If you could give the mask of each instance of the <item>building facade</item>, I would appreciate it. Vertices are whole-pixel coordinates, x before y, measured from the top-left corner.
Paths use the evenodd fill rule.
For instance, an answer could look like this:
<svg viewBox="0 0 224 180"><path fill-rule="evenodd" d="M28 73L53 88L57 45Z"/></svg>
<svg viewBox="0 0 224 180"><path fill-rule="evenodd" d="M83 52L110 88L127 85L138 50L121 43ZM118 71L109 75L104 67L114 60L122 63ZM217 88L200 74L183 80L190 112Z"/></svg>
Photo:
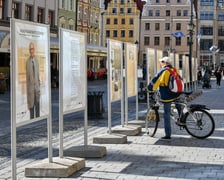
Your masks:
<svg viewBox="0 0 224 180"><path fill-rule="evenodd" d="M103 31L103 45L107 47L107 39L113 39L118 40L124 42L129 42L139 44L140 34L140 22L142 9L145 2L140 0L105 0L105 9L103 13L103 22L104 26Z"/></svg>
<svg viewBox="0 0 224 180"><path fill-rule="evenodd" d="M58 3L58 26L66 29L75 30L77 29L77 1L75 0L59 0Z"/></svg>
<svg viewBox="0 0 224 180"><path fill-rule="evenodd" d="M224 1L222 0L211 0L207 1L203 0L199 0L198 2L199 12L199 20L198 27L200 34L200 40L199 45L200 43L199 54L199 65L203 67L205 66L209 66L210 68L214 70L218 65L222 65L224 68Z"/></svg>
<svg viewBox="0 0 224 180"><path fill-rule="evenodd" d="M58 5L57 1L45 0L46 1L38 0L9 0L11 1L5 0L0 0L0 71L5 73L7 77L8 75L9 77L10 61L10 18L14 18L24 20L40 23L47 24L49 24L50 28L50 33L51 39L50 46L51 58L55 56L55 51L54 53L55 46L53 42L52 43L52 38L58 37L57 36L57 27L58 9Z"/></svg>
<svg viewBox="0 0 224 180"><path fill-rule="evenodd" d="M181 69L182 55L189 55L189 43L190 37L189 33L190 27L189 25L191 16L192 14L193 23L196 27L196 16L195 6L191 5L190 0L148 0L144 7L142 16L141 21L141 26L140 49L140 62L143 62L146 58L145 48L151 48L155 49L162 50L164 55L167 55L172 52L174 53L178 53L180 61L179 64ZM192 56L196 58L197 50L196 51L197 46L196 41L196 29L192 29L193 33L193 41Z"/></svg>

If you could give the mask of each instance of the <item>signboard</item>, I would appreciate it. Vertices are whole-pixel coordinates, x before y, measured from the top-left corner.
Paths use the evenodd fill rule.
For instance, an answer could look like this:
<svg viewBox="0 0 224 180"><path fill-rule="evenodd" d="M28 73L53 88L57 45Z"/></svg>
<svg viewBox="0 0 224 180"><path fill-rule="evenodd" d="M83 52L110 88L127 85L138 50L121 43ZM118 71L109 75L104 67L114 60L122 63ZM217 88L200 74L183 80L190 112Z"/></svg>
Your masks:
<svg viewBox="0 0 224 180"><path fill-rule="evenodd" d="M138 95L137 94L137 48L135 44L126 43L126 60L126 64L125 69L126 67L126 71L127 91L127 96L129 97Z"/></svg>
<svg viewBox="0 0 224 180"><path fill-rule="evenodd" d="M23 124L33 122L29 120L37 119L42 119L48 115L49 115L49 96L50 92L49 63L49 30L48 26L28 22L24 23L24 21L14 20L12 23L12 31L13 35L12 42L12 54L14 66L13 73L15 81L14 82L12 91L14 91L15 97L14 104L15 102L15 115L17 124Z"/></svg>
<svg viewBox="0 0 224 180"><path fill-rule="evenodd" d="M108 52L109 58L108 58L109 72L110 91L111 95L111 101L121 100L122 85L122 81L123 75L122 76L123 66L123 53L122 48L123 50L122 44L121 42L113 40L108 40Z"/></svg>
<svg viewBox="0 0 224 180"><path fill-rule="evenodd" d="M73 110L84 109L86 105L86 80L86 41L85 34L73 31L62 29L61 30L60 38L61 42L60 44L61 46L61 59L62 73L63 71L62 78L62 83L63 83L61 87L63 92L63 112L68 112Z"/></svg>

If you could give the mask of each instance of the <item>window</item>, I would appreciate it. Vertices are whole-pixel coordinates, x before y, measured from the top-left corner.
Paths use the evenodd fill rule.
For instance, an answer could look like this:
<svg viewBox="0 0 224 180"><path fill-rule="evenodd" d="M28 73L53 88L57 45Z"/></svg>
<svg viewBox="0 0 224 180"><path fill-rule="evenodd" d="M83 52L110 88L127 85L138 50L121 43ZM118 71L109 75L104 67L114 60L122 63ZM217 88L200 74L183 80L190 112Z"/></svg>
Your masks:
<svg viewBox="0 0 224 180"><path fill-rule="evenodd" d="M113 33L113 37L117 37L117 30L114 30Z"/></svg>
<svg viewBox="0 0 224 180"><path fill-rule="evenodd" d="M188 10L184 10L183 12L183 16L188 16Z"/></svg>
<svg viewBox="0 0 224 180"><path fill-rule="evenodd" d="M128 8L127 12L128 14L132 13L132 8Z"/></svg>
<svg viewBox="0 0 224 180"><path fill-rule="evenodd" d="M134 22L133 18L131 18L130 17L129 22L130 25L134 24Z"/></svg>
<svg viewBox="0 0 224 180"><path fill-rule="evenodd" d="M123 17L121 20L121 24L125 24L125 19Z"/></svg>
<svg viewBox="0 0 224 180"><path fill-rule="evenodd" d="M40 8L38 8L37 21L39 23L44 23L44 9Z"/></svg>
<svg viewBox="0 0 224 180"><path fill-rule="evenodd" d="M78 9L78 20L81 20L83 18L82 15L83 10L82 7L78 7L79 11Z"/></svg>
<svg viewBox="0 0 224 180"><path fill-rule="evenodd" d="M177 16L181 16L181 10L177 10L176 13Z"/></svg>
<svg viewBox="0 0 224 180"><path fill-rule="evenodd" d="M106 24L110 24L110 19L108 17L106 20Z"/></svg>
<svg viewBox="0 0 224 180"><path fill-rule="evenodd" d="M129 30L129 37L133 37L134 33L134 31L133 30Z"/></svg>
<svg viewBox="0 0 224 180"><path fill-rule="evenodd" d="M166 3L170 3L170 0L166 0Z"/></svg>
<svg viewBox="0 0 224 180"><path fill-rule="evenodd" d="M150 30L150 23L145 23L145 30Z"/></svg>
<svg viewBox="0 0 224 180"><path fill-rule="evenodd" d="M113 14L116 14L117 13L117 9L115 8L113 8L112 11Z"/></svg>
<svg viewBox="0 0 224 180"><path fill-rule="evenodd" d="M106 30L106 37L110 37L110 31L108 30Z"/></svg>
<svg viewBox="0 0 224 180"><path fill-rule="evenodd" d="M161 37L154 37L154 44L155 46L159 46L160 42L159 44L160 38Z"/></svg>
<svg viewBox="0 0 224 180"><path fill-rule="evenodd" d="M32 6L30 5L25 5L25 20L33 21L32 20L32 12L31 14L32 10Z"/></svg>
<svg viewBox="0 0 224 180"><path fill-rule="evenodd" d="M209 49L213 44L213 40L211 39L201 39L200 42L200 50L209 50Z"/></svg>
<svg viewBox="0 0 224 180"><path fill-rule="evenodd" d="M213 27L211 26L201 26L200 31L202 34L206 36L206 35L210 35L208 36L213 35Z"/></svg>
<svg viewBox="0 0 224 180"><path fill-rule="evenodd" d="M181 23L176 23L176 30L181 30Z"/></svg>
<svg viewBox="0 0 224 180"><path fill-rule="evenodd" d="M121 30L121 37L125 37L125 30Z"/></svg>
<svg viewBox="0 0 224 180"><path fill-rule="evenodd" d="M170 10L166 10L166 16L170 16Z"/></svg>
<svg viewBox="0 0 224 180"><path fill-rule="evenodd" d="M62 0L62 6L61 6L63 10L65 7L65 2L66 1Z"/></svg>
<svg viewBox="0 0 224 180"><path fill-rule="evenodd" d="M150 45L150 39L147 35L147 37L144 37L144 45L147 45L145 46Z"/></svg>
<svg viewBox="0 0 224 180"><path fill-rule="evenodd" d="M48 15L48 23L51 25L49 26L54 26L55 25L54 20L54 11L49 10Z"/></svg>
<svg viewBox="0 0 224 180"><path fill-rule="evenodd" d="M220 36L224 36L224 26L219 26L218 29L218 35ZM220 46L219 45L219 47L220 47Z"/></svg>
<svg viewBox="0 0 224 180"><path fill-rule="evenodd" d="M75 1L71 0L70 1L70 10L73 10L73 2Z"/></svg>
<svg viewBox="0 0 224 180"><path fill-rule="evenodd" d="M155 12L155 16L160 16L160 10L156 10Z"/></svg>
<svg viewBox="0 0 224 180"><path fill-rule="evenodd" d="M153 16L153 11L151 10L148 11L148 16Z"/></svg>
<svg viewBox="0 0 224 180"><path fill-rule="evenodd" d="M176 46L180 46L181 44L181 37L179 38L175 38L176 42Z"/></svg>
<svg viewBox="0 0 224 180"><path fill-rule="evenodd" d="M200 14L200 19L203 20L214 20L214 12L212 11L201 11Z"/></svg>
<svg viewBox="0 0 224 180"><path fill-rule="evenodd" d="M164 42L165 42L165 46L170 46L170 37L165 37Z"/></svg>
<svg viewBox="0 0 224 180"><path fill-rule="evenodd" d="M14 13L14 17L19 19L20 17L19 16L19 12L20 4L15 2L13 4Z"/></svg>
<svg viewBox="0 0 224 180"><path fill-rule="evenodd" d="M224 21L224 13L223 12L219 12L218 15L218 21Z"/></svg>
<svg viewBox="0 0 224 180"><path fill-rule="evenodd" d="M224 1L222 0L218 0L217 5L218 3L218 7L223 8L224 6Z"/></svg>
<svg viewBox="0 0 224 180"><path fill-rule="evenodd" d="M160 3L160 0L156 0L156 3Z"/></svg>
<svg viewBox="0 0 224 180"><path fill-rule="evenodd" d="M155 23L155 30L158 31L160 30L160 24L159 23Z"/></svg>
<svg viewBox="0 0 224 180"><path fill-rule="evenodd" d="M123 14L124 12L124 8L120 8L120 14Z"/></svg>
<svg viewBox="0 0 224 180"><path fill-rule="evenodd" d="M4 19L4 1L2 0L0 0L0 19Z"/></svg>
<svg viewBox="0 0 224 180"><path fill-rule="evenodd" d="M177 0L177 3L181 3L183 1L181 0Z"/></svg>
<svg viewBox="0 0 224 180"><path fill-rule="evenodd" d="M165 23L165 30L170 30L170 23Z"/></svg>
<svg viewBox="0 0 224 180"><path fill-rule="evenodd" d="M116 17L114 20L114 24L118 24L118 19Z"/></svg>
<svg viewBox="0 0 224 180"><path fill-rule="evenodd" d="M200 6L214 6L214 0L200 0Z"/></svg>
<svg viewBox="0 0 224 180"><path fill-rule="evenodd" d="M120 3L123 4L124 4L124 0L120 0Z"/></svg>
<svg viewBox="0 0 224 180"><path fill-rule="evenodd" d="M84 20L88 20L89 18L89 12L88 8L84 8L84 13L83 18Z"/></svg>
<svg viewBox="0 0 224 180"><path fill-rule="evenodd" d="M223 51L224 49L224 41L223 40L219 40L218 42L218 46L220 49L220 51Z"/></svg>

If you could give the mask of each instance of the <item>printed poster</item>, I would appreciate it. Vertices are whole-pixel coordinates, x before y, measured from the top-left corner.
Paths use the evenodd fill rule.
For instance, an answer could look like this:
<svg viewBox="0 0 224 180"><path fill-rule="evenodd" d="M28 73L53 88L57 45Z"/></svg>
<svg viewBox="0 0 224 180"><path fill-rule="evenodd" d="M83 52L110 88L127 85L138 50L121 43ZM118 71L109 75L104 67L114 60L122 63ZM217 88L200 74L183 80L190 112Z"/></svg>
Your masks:
<svg viewBox="0 0 224 180"><path fill-rule="evenodd" d="M12 37L12 45L11 45L13 56L13 63L15 63L15 69L12 71L15 75L15 88L12 89L15 95L16 109L16 123L24 123L30 120L49 115L49 92L50 88L49 73L49 27L45 25L18 20L13 19L11 32L13 33Z"/></svg>
<svg viewBox="0 0 224 180"><path fill-rule="evenodd" d="M61 41L61 61L63 69L62 71L63 73L63 112L70 111L78 109L83 108L86 106L86 102L85 102L87 94L86 91L86 39L84 34L82 33L77 32L63 29L61 29L61 37L60 35Z"/></svg>
<svg viewBox="0 0 224 180"><path fill-rule="evenodd" d="M129 97L138 95L137 94L137 83L136 85L137 79L137 48L135 44L126 43L126 72L127 90L127 96Z"/></svg>
<svg viewBox="0 0 224 180"><path fill-rule="evenodd" d="M108 61L110 68L110 80L109 78L110 84L111 100L113 101L120 100L121 98L122 86L122 82L123 74L122 76L123 66L123 60L122 43L118 41L114 40L108 40L108 54L109 56Z"/></svg>
<svg viewBox="0 0 224 180"><path fill-rule="evenodd" d="M147 48L146 51L147 55L148 67L147 66L148 72L148 80L150 81L154 76L156 72L157 63L156 60L156 53L155 49Z"/></svg>

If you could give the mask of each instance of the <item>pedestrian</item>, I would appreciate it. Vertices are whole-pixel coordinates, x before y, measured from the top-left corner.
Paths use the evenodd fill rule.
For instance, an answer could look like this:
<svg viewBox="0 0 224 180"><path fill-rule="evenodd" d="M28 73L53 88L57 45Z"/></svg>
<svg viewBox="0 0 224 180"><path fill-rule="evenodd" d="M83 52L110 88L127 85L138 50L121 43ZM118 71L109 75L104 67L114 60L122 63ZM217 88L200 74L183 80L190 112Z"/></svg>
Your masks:
<svg viewBox="0 0 224 180"><path fill-rule="evenodd" d="M219 88L220 88L222 76L222 70L221 66L218 66L217 69L216 68L214 75L215 73L216 79L216 87Z"/></svg>
<svg viewBox="0 0 224 180"><path fill-rule="evenodd" d="M33 42L32 41L29 45L29 49L30 55L26 63L26 76L27 94L27 102L28 108L30 112L30 119L36 118L40 116L40 86L39 67L39 63L36 57L35 56L35 46Z"/></svg>
<svg viewBox="0 0 224 180"><path fill-rule="evenodd" d="M170 120L171 110L171 102L178 98L181 95L177 93L171 93L169 88L168 85L170 73L166 68L173 68L171 64L170 65L171 61L169 57L166 56L159 60L161 67L160 71L154 76L148 86L148 90L150 91L154 91L159 88L159 89L161 100L164 106L164 116L163 114L164 120L165 136L160 139L162 140L170 140L171 138L171 124ZM176 105L179 115L181 114L181 107L180 105ZM179 70L177 70L178 75L179 74Z"/></svg>

